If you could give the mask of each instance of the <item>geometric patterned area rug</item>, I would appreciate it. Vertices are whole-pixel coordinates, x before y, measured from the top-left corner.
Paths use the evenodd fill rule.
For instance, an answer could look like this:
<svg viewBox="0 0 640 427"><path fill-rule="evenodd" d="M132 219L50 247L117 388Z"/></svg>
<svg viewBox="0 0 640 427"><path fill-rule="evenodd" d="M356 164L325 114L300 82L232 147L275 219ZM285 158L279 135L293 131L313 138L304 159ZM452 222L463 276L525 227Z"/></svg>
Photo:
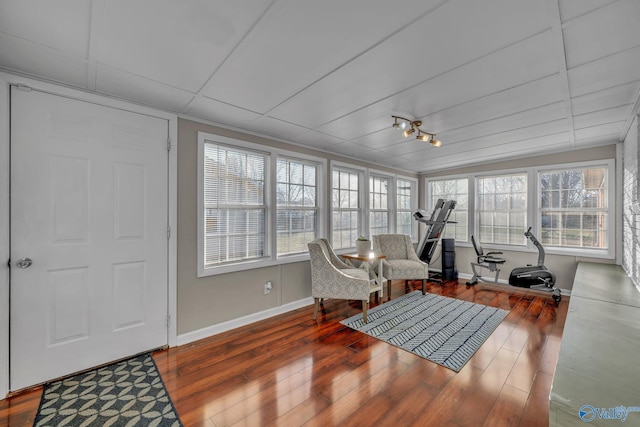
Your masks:
<svg viewBox="0 0 640 427"><path fill-rule="evenodd" d="M422 295L422 291L415 291L375 307L368 311L368 323L364 324L362 313L343 320L342 324L458 372L467 362L506 316L508 311L484 305L431 294Z"/></svg>
<svg viewBox="0 0 640 427"><path fill-rule="evenodd" d="M33 426L141 426L182 427L181 422L150 354L144 354L137 357L54 382L45 385L39 408Z"/></svg>

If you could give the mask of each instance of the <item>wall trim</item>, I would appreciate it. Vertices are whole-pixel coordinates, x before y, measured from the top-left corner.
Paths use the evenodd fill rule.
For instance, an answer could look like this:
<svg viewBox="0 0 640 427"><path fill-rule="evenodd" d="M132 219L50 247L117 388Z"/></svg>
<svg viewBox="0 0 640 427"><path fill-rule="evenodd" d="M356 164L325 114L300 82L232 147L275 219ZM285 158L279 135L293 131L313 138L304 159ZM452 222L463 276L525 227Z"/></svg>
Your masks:
<svg viewBox="0 0 640 427"><path fill-rule="evenodd" d="M202 339L243 326L273 317L282 314L313 304L313 298L309 297L300 300L285 304L281 306L269 309L213 325L193 331L178 335L177 342L178 346L191 343L198 340Z"/></svg>

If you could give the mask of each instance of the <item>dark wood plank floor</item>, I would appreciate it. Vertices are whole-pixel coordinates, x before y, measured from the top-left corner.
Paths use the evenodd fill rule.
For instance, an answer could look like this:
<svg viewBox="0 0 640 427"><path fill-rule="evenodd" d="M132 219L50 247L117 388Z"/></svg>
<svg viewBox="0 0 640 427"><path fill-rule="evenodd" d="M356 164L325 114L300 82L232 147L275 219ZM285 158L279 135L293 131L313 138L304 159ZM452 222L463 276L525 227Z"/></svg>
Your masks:
<svg viewBox="0 0 640 427"><path fill-rule="evenodd" d="M462 370L457 373L343 326L338 321L360 312L359 302L327 301L317 321L311 320L312 306L300 309L187 345L155 353L154 357L172 399L185 426L353 426L513 426L531 427L548 425L548 398L568 306L568 298L564 297L558 308L550 298L466 287L462 281L428 285L429 292L506 309L511 312ZM0 426L31 426L43 391L37 389L0 402ZM418 282L406 289L403 282L393 282L392 298L419 288Z"/></svg>

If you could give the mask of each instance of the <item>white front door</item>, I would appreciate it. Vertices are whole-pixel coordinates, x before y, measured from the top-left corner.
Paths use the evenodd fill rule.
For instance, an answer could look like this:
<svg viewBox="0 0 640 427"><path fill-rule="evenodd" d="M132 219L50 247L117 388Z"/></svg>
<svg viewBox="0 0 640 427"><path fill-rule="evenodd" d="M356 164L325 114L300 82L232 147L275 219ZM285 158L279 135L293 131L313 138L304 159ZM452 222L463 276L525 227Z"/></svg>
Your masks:
<svg viewBox="0 0 640 427"><path fill-rule="evenodd" d="M167 120L36 91L11 89L11 244L10 389L16 390L162 346L167 344L168 282L167 264L168 184Z"/></svg>

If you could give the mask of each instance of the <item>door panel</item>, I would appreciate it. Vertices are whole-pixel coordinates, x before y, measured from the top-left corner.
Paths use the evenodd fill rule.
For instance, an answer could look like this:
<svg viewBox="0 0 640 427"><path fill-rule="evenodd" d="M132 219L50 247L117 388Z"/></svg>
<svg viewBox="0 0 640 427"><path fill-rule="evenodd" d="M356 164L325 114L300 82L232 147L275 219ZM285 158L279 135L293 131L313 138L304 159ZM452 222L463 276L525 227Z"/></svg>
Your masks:
<svg viewBox="0 0 640 427"><path fill-rule="evenodd" d="M16 390L165 345L167 341L167 294L168 154L166 147L168 124L166 120L35 91L28 92L12 88L11 97L11 337L10 343L11 389ZM27 268L18 268L15 261L28 257L34 262Z"/></svg>

